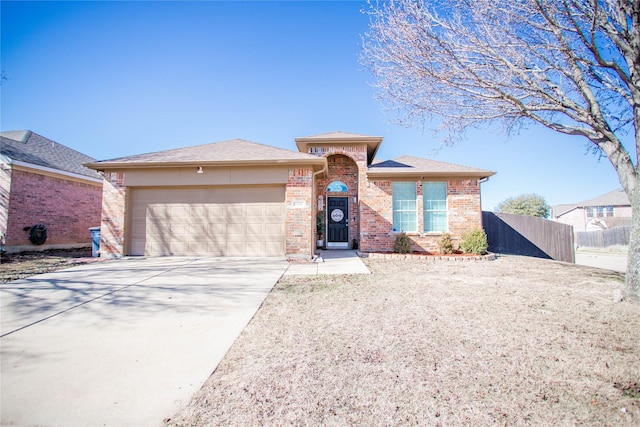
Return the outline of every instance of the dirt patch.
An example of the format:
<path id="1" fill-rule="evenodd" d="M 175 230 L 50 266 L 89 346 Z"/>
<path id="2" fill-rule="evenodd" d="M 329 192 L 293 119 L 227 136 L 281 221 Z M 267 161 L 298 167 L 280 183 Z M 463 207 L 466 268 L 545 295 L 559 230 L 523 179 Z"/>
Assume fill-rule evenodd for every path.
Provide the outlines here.
<path id="1" fill-rule="evenodd" d="M 621 287 L 624 275 L 556 262 L 520 257 L 498 257 L 496 261 L 477 263 L 426 262 L 422 260 L 371 259 L 365 260 L 373 275 L 307 276 L 284 276 L 215 371 L 189 404 L 166 424 L 174 426 L 239 425 L 248 426 L 283 425 L 637 425 L 640 421 L 639 371 L 640 337 L 640 304 L 633 300 L 613 303 L 613 291 Z"/>
<path id="2" fill-rule="evenodd" d="M 91 248 L 84 248 L 82 249 L 56 250 L 51 250 L 35 252 L 25 252 L 14 254 L 0 253 L 0 283 L 4 283 L 40 274 L 46 273 L 84 264 L 98 261 L 100 258 L 93 258 Z"/>

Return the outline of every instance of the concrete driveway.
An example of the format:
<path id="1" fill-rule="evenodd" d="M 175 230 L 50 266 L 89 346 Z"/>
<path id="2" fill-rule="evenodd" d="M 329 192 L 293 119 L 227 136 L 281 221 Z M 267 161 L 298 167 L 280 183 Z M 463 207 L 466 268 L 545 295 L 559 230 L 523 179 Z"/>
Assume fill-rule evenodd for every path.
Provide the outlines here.
<path id="1" fill-rule="evenodd" d="M 1 425 L 40 426 L 160 426 L 163 419 L 172 415 L 201 387 L 289 265 L 284 259 L 270 258 L 133 258 L 105 261 L 0 285 L 1 336 L 0 341 L 1 362 L 0 421 Z"/>

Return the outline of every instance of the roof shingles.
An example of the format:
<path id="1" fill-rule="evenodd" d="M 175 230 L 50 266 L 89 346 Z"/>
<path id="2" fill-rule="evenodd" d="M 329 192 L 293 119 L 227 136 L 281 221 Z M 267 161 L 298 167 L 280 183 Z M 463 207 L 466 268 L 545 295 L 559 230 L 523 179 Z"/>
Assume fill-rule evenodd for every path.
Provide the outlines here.
<path id="1" fill-rule="evenodd" d="M 0 132 L 0 153 L 13 161 L 18 161 L 34 165 L 99 179 L 101 177 L 94 171 L 84 166 L 84 164 L 95 161 L 95 159 L 52 140 L 30 131 L 8 131 L 6 132 Z"/>
<path id="2" fill-rule="evenodd" d="M 149 153 L 130 156 L 98 162 L 92 166 L 97 166 L 101 163 L 117 164 L 163 163 L 236 162 L 298 160 L 318 160 L 316 156 L 252 142 L 240 139 L 226 141 Z"/>
<path id="3" fill-rule="evenodd" d="M 410 156 L 403 156 L 396 159 L 384 161 L 372 164 L 369 168 L 369 173 L 373 175 L 449 175 L 471 176 L 486 177 L 494 175 L 495 172 L 460 165 L 427 159 Z"/>

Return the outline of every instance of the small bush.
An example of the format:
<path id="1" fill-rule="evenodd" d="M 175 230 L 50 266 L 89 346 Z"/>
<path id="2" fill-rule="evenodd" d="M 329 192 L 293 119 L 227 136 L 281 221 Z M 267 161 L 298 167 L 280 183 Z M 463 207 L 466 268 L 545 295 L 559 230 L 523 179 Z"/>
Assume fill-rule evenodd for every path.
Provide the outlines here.
<path id="1" fill-rule="evenodd" d="M 476 229 L 467 233 L 462 236 L 460 246 L 460 250 L 465 253 L 482 254 L 486 254 L 488 246 L 486 232 L 482 229 Z"/>
<path id="2" fill-rule="evenodd" d="M 448 233 L 444 233 L 438 241 L 437 243 L 440 253 L 445 254 L 453 254 L 454 252 L 454 247 L 452 239 L 450 234 Z"/>
<path id="3" fill-rule="evenodd" d="M 404 231 L 396 236 L 394 244 L 394 252 L 398 253 L 402 253 L 406 254 L 411 252 L 411 240 Z"/>

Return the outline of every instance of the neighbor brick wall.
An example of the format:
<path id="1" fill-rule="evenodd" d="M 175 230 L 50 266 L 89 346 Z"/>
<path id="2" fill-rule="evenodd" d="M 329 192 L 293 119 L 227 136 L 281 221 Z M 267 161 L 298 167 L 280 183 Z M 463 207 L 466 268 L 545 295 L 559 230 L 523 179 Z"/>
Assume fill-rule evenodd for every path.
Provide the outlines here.
<path id="1" fill-rule="evenodd" d="M 102 199 L 102 211 L 101 230 L 100 257 L 119 257 L 125 254 L 126 201 L 127 197 L 127 189 L 124 185 L 124 172 L 115 172 L 105 171 L 104 177 Z"/>
<path id="2" fill-rule="evenodd" d="M 6 236 L 6 247 L 29 245 L 38 248 L 28 240 L 28 232 L 23 229 L 41 223 L 47 227 L 47 240 L 41 248 L 61 245 L 78 246 L 91 246 L 91 238 L 88 228 L 100 225 L 102 189 L 99 184 L 89 184 L 78 181 L 30 172 L 13 168 L 11 175 Z"/>
<path id="3" fill-rule="evenodd" d="M 9 196 L 11 181 L 11 166 L 5 163 L 0 163 L 0 245 L 4 245 L 8 222 Z"/>
<path id="4" fill-rule="evenodd" d="M 369 181 L 361 201 L 363 212 L 363 220 L 361 224 L 361 250 L 367 252 L 392 252 L 396 234 L 393 232 L 392 181 L 388 180 Z M 482 227 L 482 219 L 480 199 L 480 185 L 477 179 L 454 179 L 447 181 L 447 208 L 448 230 L 457 246 L 463 234 L 476 228 Z M 425 233 L 420 231 L 416 233 L 407 233 L 413 242 L 412 249 L 418 252 L 438 252 L 437 241 L 441 238 L 441 233 Z M 422 181 L 417 181 L 417 190 L 418 230 L 423 230 L 423 214 Z"/>
<path id="5" fill-rule="evenodd" d="M 314 206 L 313 201 L 313 170 L 304 168 L 302 169 L 293 169 L 289 170 L 288 179 L 285 192 L 285 207 L 286 211 L 285 228 L 286 237 L 285 246 L 285 252 L 287 256 L 309 258 L 313 256 L 313 233 L 315 229 L 315 217 L 313 213 Z"/>

